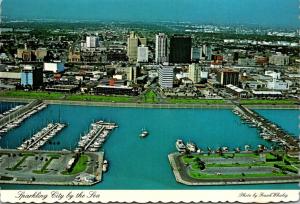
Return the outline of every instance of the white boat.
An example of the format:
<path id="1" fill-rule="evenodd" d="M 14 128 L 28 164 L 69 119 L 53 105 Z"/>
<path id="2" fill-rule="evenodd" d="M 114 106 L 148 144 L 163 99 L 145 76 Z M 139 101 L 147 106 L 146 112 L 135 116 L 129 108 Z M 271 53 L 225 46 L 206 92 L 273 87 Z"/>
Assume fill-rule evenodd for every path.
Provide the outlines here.
<path id="1" fill-rule="evenodd" d="M 108 164 L 109 165 L 107 160 L 104 160 L 103 163 L 102 168 L 103 172 L 107 172 L 108 168 Z"/>
<path id="2" fill-rule="evenodd" d="M 197 151 L 197 146 L 192 142 L 188 142 L 186 146 L 189 151 L 193 153 Z"/>
<path id="3" fill-rule="evenodd" d="M 181 153 L 186 151 L 186 146 L 183 142 L 182 140 L 178 139 L 176 142 L 176 147 L 179 152 L 181 152 Z"/>
<path id="4" fill-rule="evenodd" d="M 140 134 L 140 137 L 143 138 L 149 135 L 149 132 L 146 130 L 144 128 Z"/>

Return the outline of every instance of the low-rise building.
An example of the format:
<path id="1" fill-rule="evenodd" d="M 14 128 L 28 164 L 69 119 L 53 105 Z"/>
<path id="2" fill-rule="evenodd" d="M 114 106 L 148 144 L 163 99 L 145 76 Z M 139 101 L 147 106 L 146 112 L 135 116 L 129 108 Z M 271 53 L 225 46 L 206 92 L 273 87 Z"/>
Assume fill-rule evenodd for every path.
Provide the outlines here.
<path id="1" fill-rule="evenodd" d="M 280 66 L 284 66 L 289 64 L 289 56 L 280 54 L 278 54 L 270 56 L 269 60 L 269 64 Z"/>
<path id="2" fill-rule="evenodd" d="M 248 92 L 245 90 L 235 86 L 231 84 L 229 84 L 225 86 L 227 91 L 231 92 L 234 95 L 240 98 L 246 98 L 248 96 Z"/>
<path id="3" fill-rule="evenodd" d="M 218 70 L 217 77 L 217 81 L 221 83 L 220 84 L 224 86 L 230 84 L 237 86 L 239 83 L 239 72 L 235 71 L 231 69 L 223 69 L 219 71 Z"/>
<path id="4" fill-rule="evenodd" d="M 46 71 L 56 73 L 63 72 L 64 70 L 64 64 L 61 62 L 51 62 L 49 63 L 44 63 L 44 71 Z"/>
<path id="5" fill-rule="evenodd" d="M 287 82 L 276 80 L 275 79 L 272 81 L 267 82 L 267 87 L 268 89 L 277 90 L 283 90 L 281 91 L 289 90 L 289 83 Z"/>

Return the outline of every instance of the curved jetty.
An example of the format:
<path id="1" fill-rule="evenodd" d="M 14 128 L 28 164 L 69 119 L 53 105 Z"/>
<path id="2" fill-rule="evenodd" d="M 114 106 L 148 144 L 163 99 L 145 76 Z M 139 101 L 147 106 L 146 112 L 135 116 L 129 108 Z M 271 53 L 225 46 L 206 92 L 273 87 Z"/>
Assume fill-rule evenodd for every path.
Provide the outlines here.
<path id="1" fill-rule="evenodd" d="M 286 154 L 283 152 L 269 152 L 257 153 L 253 152 L 231 153 L 225 152 L 227 153 L 216 153 L 212 154 L 200 153 L 187 154 L 177 153 L 172 153 L 168 155 L 169 161 L 177 182 L 188 185 L 220 185 L 243 184 L 256 184 L 279 183 L 295 183 L 300 182 L 300 175 L 298 174 L 300 161 L 298 157 L 291 154 Z"/>

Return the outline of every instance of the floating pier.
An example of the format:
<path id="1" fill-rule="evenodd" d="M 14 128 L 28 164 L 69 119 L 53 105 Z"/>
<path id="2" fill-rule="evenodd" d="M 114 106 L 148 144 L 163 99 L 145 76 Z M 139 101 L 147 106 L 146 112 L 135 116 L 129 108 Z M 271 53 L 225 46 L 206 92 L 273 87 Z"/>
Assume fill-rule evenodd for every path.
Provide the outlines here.
<path id="1" fill-rule="evenodd" d="M 114 128 L 119 127 L 114 123 L 109 123 L 102 121 L 98 121 L 96 122 L 91 124 L 91 127 L 89 132 L 85 135 L 81 137 L 79 143 L 78 141 L 78 146 L 75 150 L 75 152 L 85 151 L 92 152 L 96 152 L 100 148 L 107 138 L 108 135 Z"/>
<path id="2" fill-rule="evenodd" d="M 263 139 L 277 143 L 285 148 L 290 151 L 298 151 L 300 150 L 299 145 L 299 140 L 298 140 L 293 136 L 277 125 L 269 121 L 265 118 L 254 111 L 247 108 L 241 105 L 239 105 L 235 107 L 233 111 L 236 115 L 240 116 L 244 123 L 248 124 L 251 127 L 258 128 L 260 131 L 260 135 Z"/>
<path id="3" fill-rule="evenodd" d="M 47 141 L 53 137 L 67 125 L 59 123 L 52 124 L 54 123 L 50 123 L 40 131 L 34 135 L 29 139 L 24 142 L 21 146 L 16 149 L 21 150 L 37 150 L 44 145 Z"/>
<path id="4" fill-rule="evenodd" d="M 19 107 L 19 108 L 9 112 L 10 113 L 6 115 L 1 118 L 0 119 L 0 134 L 4 134 L 11 130 L 12 129 L 19 126 L 24 120 L 30 117 L 34 114 L 47 107 L 47 105 L 40 100 L 36 100 L 24 106 Z"/>

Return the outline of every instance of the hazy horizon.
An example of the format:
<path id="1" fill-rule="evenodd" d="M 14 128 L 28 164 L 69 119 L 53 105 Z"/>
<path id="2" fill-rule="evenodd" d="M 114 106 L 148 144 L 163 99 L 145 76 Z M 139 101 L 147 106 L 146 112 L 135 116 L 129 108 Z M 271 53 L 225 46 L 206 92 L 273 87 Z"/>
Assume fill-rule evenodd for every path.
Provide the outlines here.
<path id="1" fill-rule="evenodd" d="M 47 19 L 51 19 L 60 21 L 69 20 L 93 20 L 116 21 L 143 21 L 147 22 L 162 21 L 180 21 L 211 24 L 221 24 L 225 25 L 234 24 L 257 25 L 273 27 L 299 27 L 298 11 L 298 0 L 3 0 L 3 15 L 10 19 L 22 20 Z"/>

